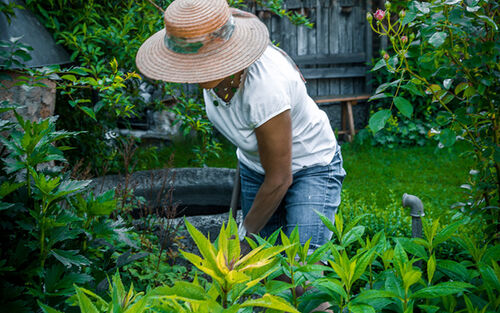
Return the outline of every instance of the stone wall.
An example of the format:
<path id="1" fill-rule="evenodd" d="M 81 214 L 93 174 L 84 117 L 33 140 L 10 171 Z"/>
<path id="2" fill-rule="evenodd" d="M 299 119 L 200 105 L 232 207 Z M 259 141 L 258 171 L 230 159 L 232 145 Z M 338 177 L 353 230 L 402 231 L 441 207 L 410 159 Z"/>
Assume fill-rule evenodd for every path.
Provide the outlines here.
<path id="1" fill-rule="evenodd" d="M 19 105 L 21 107 L 16 111 L 24 117 L 33 121 L 42 118 L 46 118 L 53 115 L 55 107 L 56 91 L 56 86 L 55 82 L 45 79 L 38 82 L 44 84 L 48 87 L 32 87 L 24 85 L 16 86 L 17 78 L 23 74 L 11 72 L 6 72 L 13 80 L 5 80 L 0 82 L 7 88 L 0 87 L 0 101 L 7 100 L 12 103 Z M 13 118 L 13 114 L 10 112 L 1 115 L 1 119 L 8 119 Z"/>

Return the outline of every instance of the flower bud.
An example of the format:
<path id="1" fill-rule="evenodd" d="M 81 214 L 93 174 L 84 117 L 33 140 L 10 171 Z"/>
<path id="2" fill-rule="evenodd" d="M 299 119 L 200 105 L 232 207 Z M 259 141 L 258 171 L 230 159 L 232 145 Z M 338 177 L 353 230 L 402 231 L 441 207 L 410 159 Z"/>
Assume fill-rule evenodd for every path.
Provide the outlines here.
<path id="1" fill-rule="evenodd" d="M 415 34 L 413 33 L 411 33 L 409 38 L 411 39 L 409 40 L 414 40 L 415 36 Z"/>
<path id="2" fill-rule="evenodd" d="M 408 37 L 406 36 L 402 36 L 401 38 L 401 42 L 404 44 L 408 42 Z"/>
<path id="3" fill-rule="evenodd" d="M 393 43 L 395 38 L 392 36 L 390 36 L 390 40 L 392 44 Z"/>
<path id="4" fill-rule="evenodd" d="M 391 3 L 388 1 L 387 0 L 384 4 L 384 5 L 386 9 L 386 10 L 390 10 L 391 6 Z"/>
<path id="5" fill-rule="evenodd" d="M 388 61 L 390 57 L 388 53 L 386 52 L 384 52 L 383 55 L 384 60 Z"/>
<path id="6" fill-rule="evenodd" d="M 406 13 L 404 9 L 399 12 L 399 16 L 400 18 L 404 18 L 406 15 Z"/>
<path id="7" fill-rule="evenodd" d="M 366 18 L 368 22 L 371 22 L 373 18 L 373 14 L 372 16 L 371 12 L 367 12 Z"/>
<path id="8" fill-rule="evenodd" d="M 381 21 L 385 16 L 385 11 L 379 9 L 375 12 L 374 16 L 376 20 Z"/>

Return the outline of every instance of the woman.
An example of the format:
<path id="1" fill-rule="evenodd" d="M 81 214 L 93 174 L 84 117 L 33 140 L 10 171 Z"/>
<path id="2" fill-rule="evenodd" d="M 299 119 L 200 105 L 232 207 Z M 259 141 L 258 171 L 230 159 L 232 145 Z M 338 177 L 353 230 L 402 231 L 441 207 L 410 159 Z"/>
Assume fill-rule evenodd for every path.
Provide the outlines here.
<path id="1" fill-rule="evenodd" d="M 237 146 L 237 155 L 240 165 L 242 207 L 244 219 L 240 226 L 240 239 L 249 234 L 259 234 L 265 237 L 281 227 L 287 235 L 298 225 L 301 244 L 311 238 L 310 249 L 319 247 L 330 239 L 331 233 L 321 221 L 315 211 L 319 212 L 333 220 L 335 213 L 340 202 L 340 190 L 345 173 L 343 169 L 340 150 L 326 115 L 307 94 L 306 87 L 298 70 L 286 54 L 271 44 L 267 28 L 253 14 L 228 8 L 226 0 L 176 0 L 167 9 L 164 16 L 165 28 L 148 39 L 139 49 L 136 60 L 139 70 L 149 78 L 182 83 L 198 83 L 203 89 L 207 115 L 219 131 Z"/>

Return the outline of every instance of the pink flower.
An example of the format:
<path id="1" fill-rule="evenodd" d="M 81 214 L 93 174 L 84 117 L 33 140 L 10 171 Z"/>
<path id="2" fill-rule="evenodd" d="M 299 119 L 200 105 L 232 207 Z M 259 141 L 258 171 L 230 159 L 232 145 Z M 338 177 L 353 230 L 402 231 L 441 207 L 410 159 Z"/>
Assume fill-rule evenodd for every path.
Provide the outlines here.
<path id="1" fill-rule="evenodd" d="M 378 19 L 376 20 L 381 21 L 385 16 L 385 11 L 384 11 L 380 9 L 378 9 L 374 14 L 375 19 Z"/>
<path id="2" fill-rule="evenodd" d="M 389 60 L 390 57 L 388 53 L 384 53 L 383 56 L 383 57 L 386 61 Z"/>
<path id="3" fill-rule="evenodd" d="M 408 37 L 406 36 L 402 36 L 401 38 L 401 42 L 404 44 L 408 42 Z"/>

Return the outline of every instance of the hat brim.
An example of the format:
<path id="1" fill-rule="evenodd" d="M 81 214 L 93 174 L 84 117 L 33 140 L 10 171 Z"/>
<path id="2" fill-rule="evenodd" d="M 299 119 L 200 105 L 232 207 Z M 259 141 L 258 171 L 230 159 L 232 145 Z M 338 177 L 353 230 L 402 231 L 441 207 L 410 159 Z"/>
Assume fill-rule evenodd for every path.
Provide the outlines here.
<path id="1" fill-rule="evenodd" d="M 141 46 L 136 56 L 136 64 L 140 72 L 150 79 L 181 83 L 202 83 L 220 79 L 238 72 L 248 67 L 260 57 L 269 44 L 269 33 L 267 27 L 257 18 L 240 17 L 234 16 L 235 27 L 231 38 L 222 44 L 218 43 L 201 48 L 197 53 L 187 54 L 176 53 L 167 48 L 164 43 L 165 29 L 159 31 L 145 41 Z"/>

